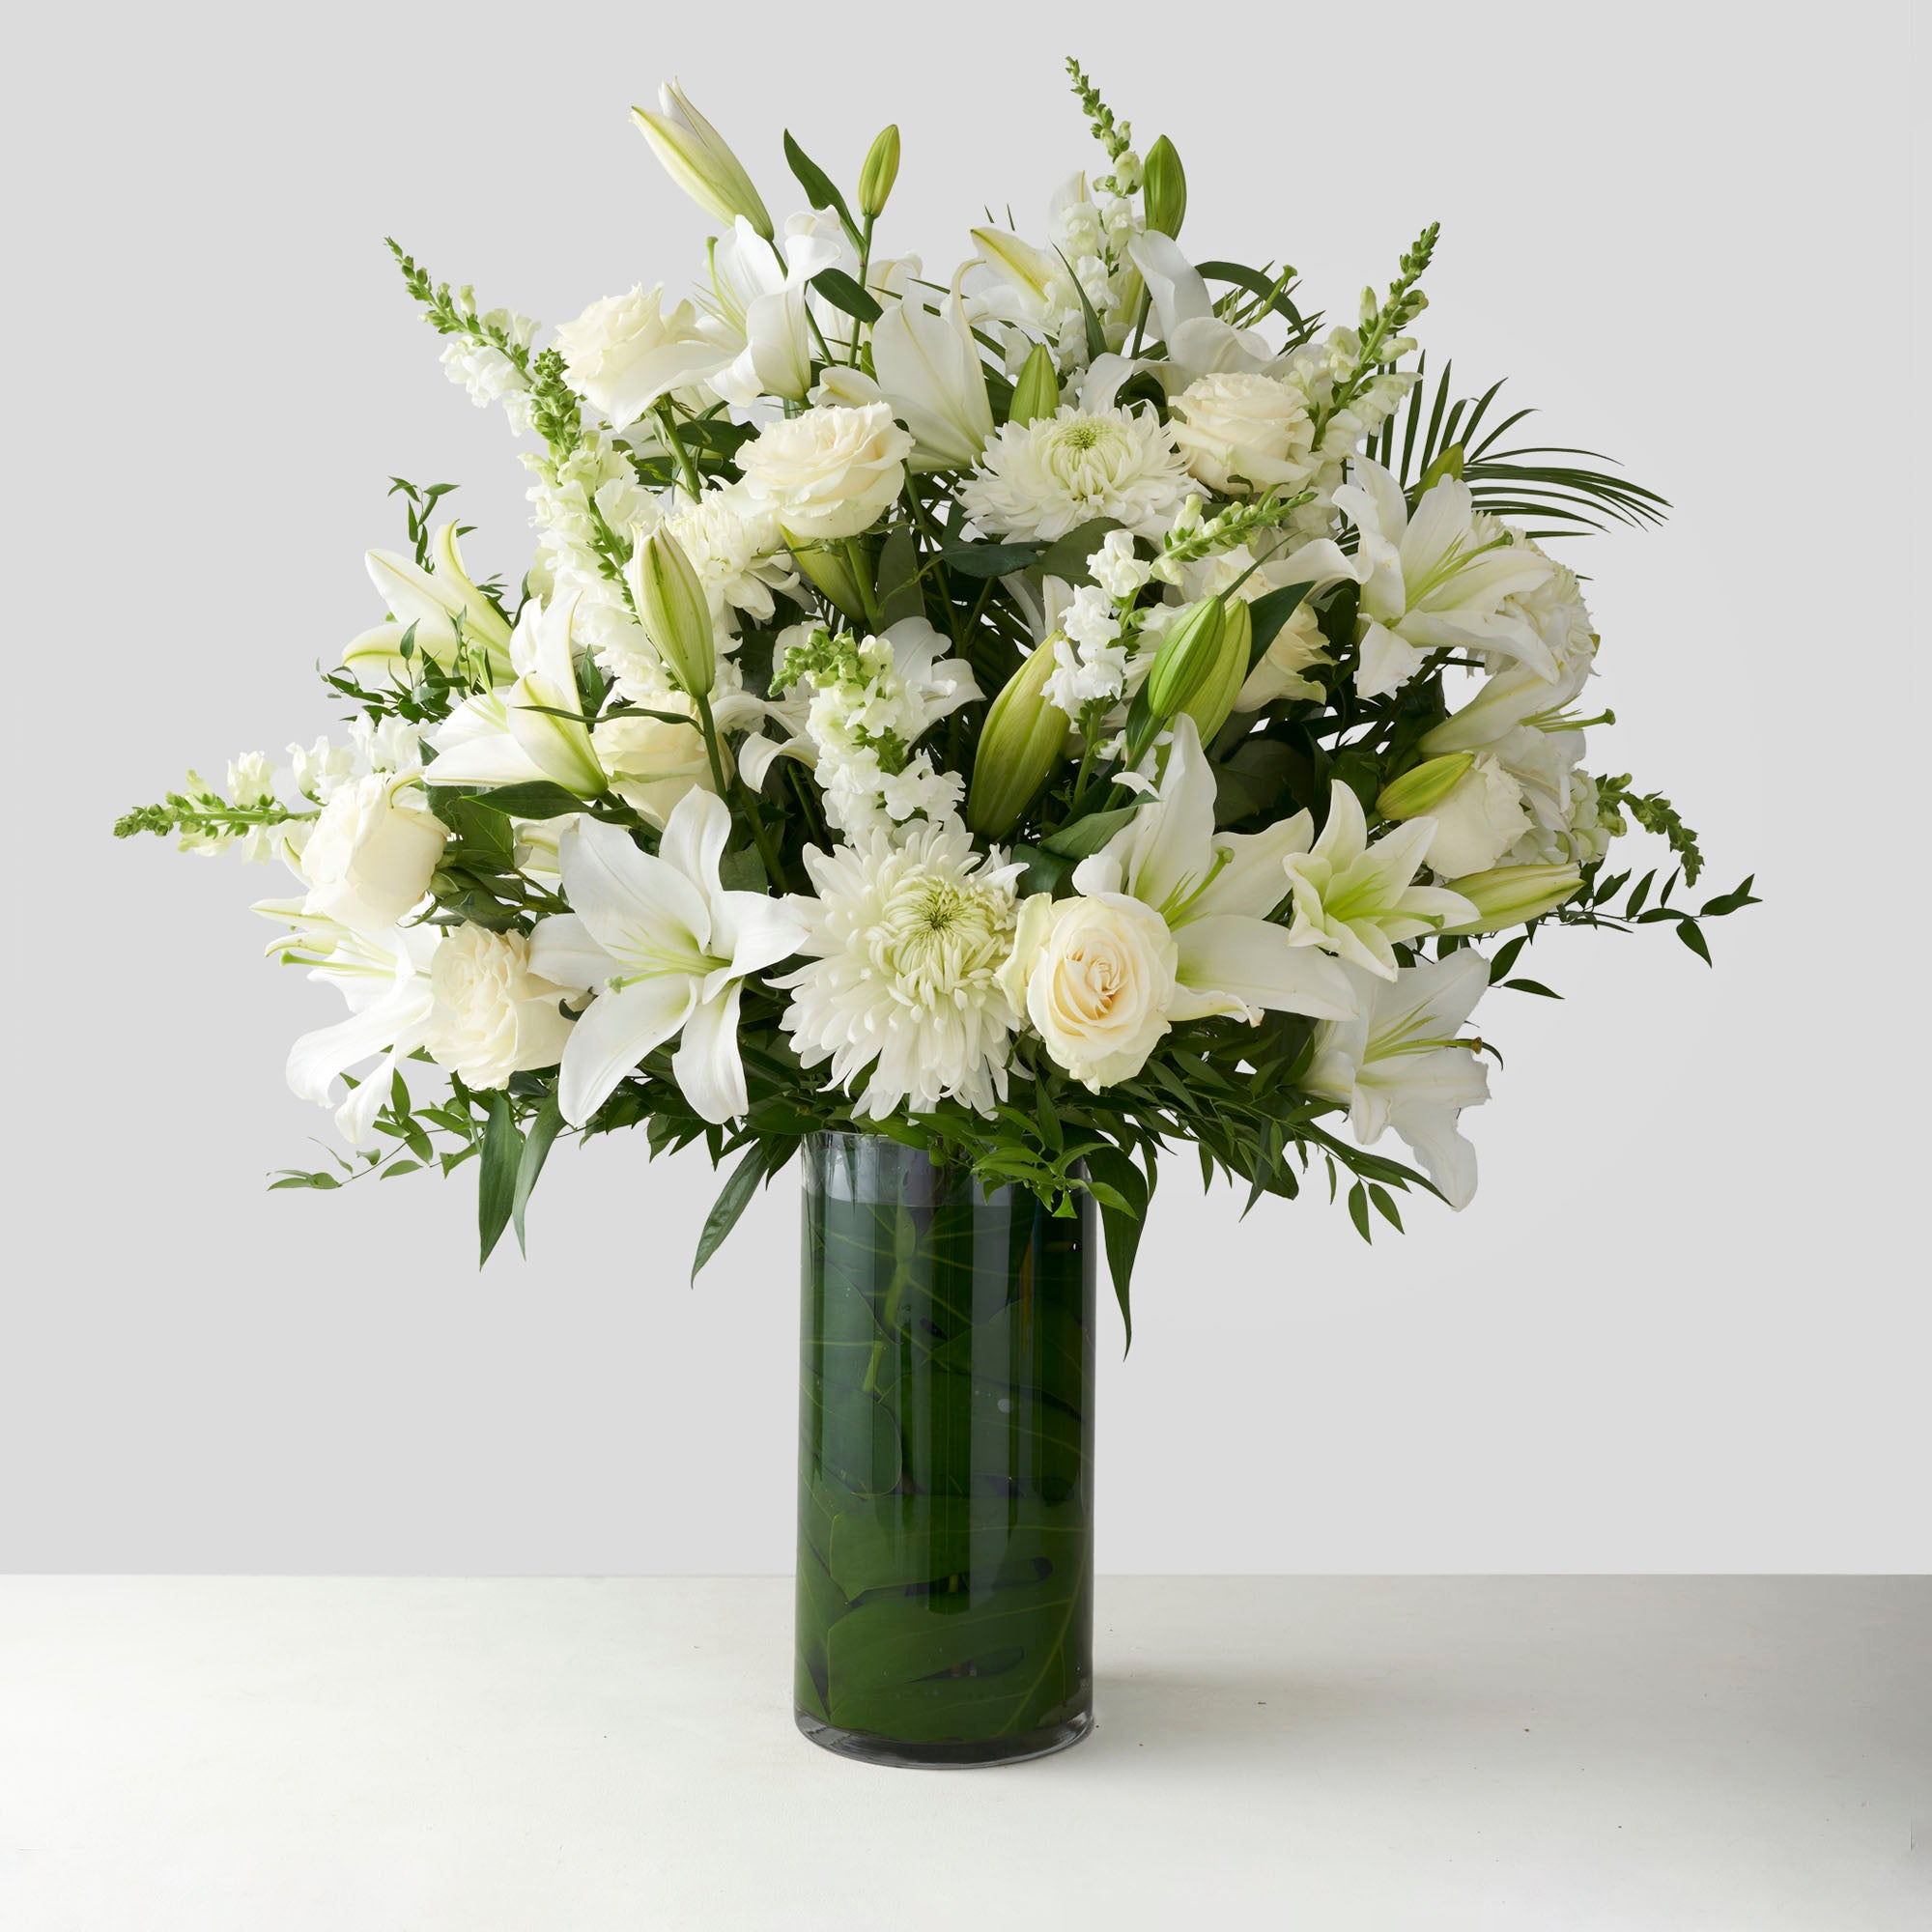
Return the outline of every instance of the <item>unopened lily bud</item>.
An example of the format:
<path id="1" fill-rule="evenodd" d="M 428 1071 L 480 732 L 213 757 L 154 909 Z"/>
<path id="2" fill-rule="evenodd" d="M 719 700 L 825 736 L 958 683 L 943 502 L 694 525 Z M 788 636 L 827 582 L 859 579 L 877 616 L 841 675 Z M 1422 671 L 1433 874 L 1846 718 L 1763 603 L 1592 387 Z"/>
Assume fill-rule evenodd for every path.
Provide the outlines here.
<path id="1" fill-rule="evenodd" d="M 1058 410 L 1060 394 L 1058 376 L 1051 354 L 1043 343 L 1033 349 L 1021 370 L 1014 386 L 1009 416 L 1010 424 L 1022 427 L 1036 420 L 1053 416 Z"/>
<path id="2" fill-rule="evenodd" d="M 1187 184 L 1179 154 L 1164 134 L 1151 147 L 1144 163 L 1144 202 L 1148 228 L 1178 239 L 1187 207 Z"/>
<path id="3" fill-rule="evenodd" d="M 865 622 L 867 614 L 863 593 L 841 549 L 820 546 L 783 530 L 794 562 L 803 576 L 838 610 L 855 622 Z"/>
<path id="4" fill-rule="evenodd" d="M 859 181 L 859 197 L 861 212 L 867 220 L 876 220 L 884 210 L 895 182 L 900 160 L 900 134 L 896 124 L 887 127 L 875 139 L 865 159 Z"/>
<path id="5" fill-rule="evenodd" d="M 694 698 L 708 697 L 715 679 L 715 645 L 711 613 L 703 587 L 685 550 L 668 530 L 660 529 L 637 548 L 628 570 L 642 626 L 677 686 Z"/>
<path id="6" fill-rule="evenodd" d="M 1498 867 L 1449 881 L 1448 889 L 1472 902 L 1480 916 L 1474 921 L 1445 928 L 1445 933 L 1474 935 L 1493 932 L 1523 923 L 1551 911 L 1571 898 L 1581 886 L 1580 868 L 1574 865 L 1535 865 Z"/>
<path id="7" fill-rule="evenodd" d="M 1226 617 L 1220 598 L 1206 598 L 1191 607 L 1173 624 L 1162 640 L 1145 685 L 1149 709 L 1158 728 L 1187 707 L 1218 669 Z"/>
<path id="8" fill-rule="evenodd" d="M 1384 787 L 1376 801 L 1376 810 L 1385 818 L 1400 820 L 1427 813 L 1445 798 L 1474 763 L 1474 753 L 1465 752 L 1435 757 L 1409 770 Z"/>
<path id="9" fill-rule="evenodd" d="M 721 134 L 696 109 L 675 79 L 660 88 L 660 113 L 634 107 L 632 117 L 673 181 L 712 216 L 728 225 L 742 214 L 767 242 L 774 237 L 773 221 L 748 174 Z"/>
<path id="10" fill-rule="evenodd" d="M 965 814 L 968 827 L 984 838 L 997 838 L 1009 833 L 1062 756 L 1070 726 L 1066 714 L 1045 698 L 1045 688 L 1055 669 L 1055 652 L 1049 639 L 1031 654 L 994 698 L 979 742 Z"/>
<path id="11" fill-rule="evenodd" d="M 1246 601 L 1236 599 L 1226 608 L 1218 657 L 1204 684 L 1182 709 L 1195 721 L 1203 746 L 1209 745 L 1228 719 L 1248 674 L 1253 634 L 1251 611 Z"/>

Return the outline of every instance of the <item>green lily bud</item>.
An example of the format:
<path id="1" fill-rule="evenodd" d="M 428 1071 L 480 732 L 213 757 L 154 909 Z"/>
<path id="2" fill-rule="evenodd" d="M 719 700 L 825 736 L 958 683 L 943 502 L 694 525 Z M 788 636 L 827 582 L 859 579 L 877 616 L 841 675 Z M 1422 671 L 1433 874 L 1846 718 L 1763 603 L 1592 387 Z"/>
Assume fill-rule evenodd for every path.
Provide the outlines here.
<path id="1" fill-rule="evenodd" d="M 772 219 L 748 174 L 717 129 L 699 114 L 676 81 L 660 87 L 660 113 L 633 107 L 633 119 L 674 182 L 706 212 L 728 225 L 742 214 L 767 242 L 775 235 Z"/>
<path id="2" fill-rule="evenodd" d="M 642 625 L 674 681 L 690 697 L 708 698 L 715 679 L 715 643 L 710 609 L 701 583 L 686 552 L 668 531 L 661 529 L 638 549 L 630 567 L 632 585 Z"/>
<path id="3" fill-rule="evenodd" d="M 1195 721 L 1203 746 L 1209 745 L 1227 720 L 1248 674 L 1253 633 L 1251 611 L 1246 601 L 1237 599 L 1226 606 L 1219 653 L 1208 677 L 1183 710 Z"/>
<path id="4" fill-rule="evenodd" d="M 1532 865 L 1494 868 L 1449 881 L 1448 888 L 1470 901 L 1480 914 L 1476 921 L 1444 928 L 1445 933 L 1471 935 L 1489 933 L 1524 923 L 1558 907 L 1574 895 L 1581 884 L 1580 868 L 1574 865 Z"/>
<path id="5" fill-rule="evenodd" d="M 896 124 L 887 127 L 875 139 L 863 164 L 859 182 L 859 197 L 861 212 L 867 220 L 876 220 L 883 212 L 895 182 L 900 160 L 900 134 Z"/>
<path id="6" fill-rule="evenodd" d="M 1144 688 L 1154 728 L 1158 729 L 1188 706 L 1218 670 L 1226 616 L 1220 598 L 1207 598 L 1188 608 L 1170 629 L 1162 640 Z"/>
<path id="7" fill-rule="evenodd" d="M 813 544 L 787 531 L 781 531 L 797 567 L 810 582 L 843 614 L 859 624 L 867 620 L 863 592 L 841 549 Z"/>
<path id="8" fill-rule="evenodd" d="M 1037 419 L 1054 416 L 1058 409 L 1060 398 L 1059 381 L 1052 356 L 1043 343 L 1034 348 L 1023 366 L 1015 384 L 1008 418 L 1010 423 L 1022 427 Z"/>
<path id="9" fill-rule="evenodd" d="M 1187 206 L 1186 178 L 1179 155 L 1170 140 L 1164 135 L 1158 138 L 1147 154 L 1144 165 L 1144 201 L 1148 228 L 1178 239 Z"/>
<path id="10" fill-rule="evenodd" d="M 1442 755 L 1418 765 L 1386 785 L 1376 800 L 1376 810 L 1387 819 L 1402 820 L 1426 813 L 1444 799 L 1474 763 L 1474 753 L 1465 752 Z"/>
<path id="11" fill-rule="evenodd" d="M 1071 724 L 1066 715 L 1043 696 L 1056 664 L 1051 640 L 1036 648 L 994 698 L 978 745 L 965 814 L 968 827 L 984 838 L 997 838 L 1009 833 L 1062 756 Z"/>

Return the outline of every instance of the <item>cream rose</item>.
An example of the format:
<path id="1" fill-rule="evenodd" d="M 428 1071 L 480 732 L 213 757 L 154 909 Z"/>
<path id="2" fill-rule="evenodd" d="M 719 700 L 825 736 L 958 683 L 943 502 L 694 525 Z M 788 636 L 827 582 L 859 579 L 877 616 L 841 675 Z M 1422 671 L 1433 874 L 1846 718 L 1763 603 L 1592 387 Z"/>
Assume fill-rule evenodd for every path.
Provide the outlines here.
<path id="1" fill-rule="evenodd" d="M 433 1005 L 425 1045 L 437 1064 L 460 1074 L 471 1087 L 488 1090 L 505 1087 L 512 1073 L 557 1064 L 572 1026 L 559 1009 L 565 991 L 528 971 L 528 939 L 519 932 L 496 932 L 475 923 L 465 923 L 448 932 L 435 952 L 429 973 Z"/>
<path id="2" fill-rule="evenodd" d="M 395 925 L 424 897 L 449 833 L 431 812 L 399 800 L 417 783 L 416 775 L 399 779 L 394 773 L 374 773 L 338 788 L 318 817 L 300 855 L 301 872 L 310 887 L 303 909 L 364 931 L 380 931 Z"/>
<path id="3" fill-rule="evenodd" d="M 1174 400 L 1170 426 L 1190 473 L 1213 490 L 1228 495 L 1301 481 L 1309 469 L 1314 427 L 1302 397 L 1279 380 L 1260 373 L 1223 372 L 1201 376 Z"/>
<path id="4" fill-rule="evenodd" d="M 769 423 L 738 454 L 744 485 L 753 502 L 768 510 L 786 532 L 805 539 L 831 540 L 857 535 L 876 521 L 901 490 L 914 439 L 894 420 L 889 405 L 876 403 L 857 408 L 814 408 L 793 418 Z"/>
<path id="5" fill-rule="evenodd" d="M 592 733 L 592 744 L 616 794 L 661 830 L 673 807 L 693 788 L 715 789 L 704 740 L 697 726 L 650 716 L 620 716 L 598 723 Z M 673 693 L 658 702 L 657 709 L 680 708 L 686 701 Z M 720 747 L 727 780 L 730 775 L 729 752 Z"/>
<path id="6" fill-rule="evenodd" d="M 639 420 L 664 394 L 698 383 L 724 360 L 718 348 L 699 333 L 694 308 L 685 300 L 665 314 L 662 286 L 645 293 L 640 288 L 597 301 L 573 322 L 557 327 L 556 339 L 570 385 L 604 414 L 613 429 L 622 429 Z"/>
<path id="7" fill-rule="evenodd" d="M 1105 893 L 1056 901 L 1041 894 L 1028 898 L 1021 909 L 1012 953 L 1001 976 L 1001 984 L 1017 1010 L 1023 1011 L 1057 1064 L 1094 1092 L 1137 1073 L 1169 1026 L 1165 1013 L 1176 993 L 1177 947 L 1166 923 L 1154 909 L 1122 894 Z"/>
<path id="8" fill-rule="evenodd" d="M 1497 865 L 1518 841 L 1534 828 L 1525 808 L 1522 787 L 1494 755 L 1482 754 L 1443 798 L 1430 808 L 1429 814 L 1435 822 L 1435 834 L 1428 849 L 1428 866 L 1445 879 L 1482 871 Z"/>

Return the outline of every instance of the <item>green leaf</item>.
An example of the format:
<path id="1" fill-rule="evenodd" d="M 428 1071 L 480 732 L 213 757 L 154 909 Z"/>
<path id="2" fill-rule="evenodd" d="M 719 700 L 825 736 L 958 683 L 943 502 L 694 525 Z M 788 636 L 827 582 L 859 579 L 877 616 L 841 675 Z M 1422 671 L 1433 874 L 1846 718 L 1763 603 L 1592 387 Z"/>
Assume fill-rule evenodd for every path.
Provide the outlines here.
<path id="1" fill-rule="evenodd" d="M 691 1271 L 692 1282 L 727 1236 L 755 1193 L 763 1175 L 767 1150 L 761 1142 L 751 1145 L 724 1183 L 702 1229 Z"/>
<path id="2" fill-rule="evenodd" d="M 1088 560 L 1100 546 L 1106 535 L 1121 526 L 1114 519 L 1102 517 L 1091 520 L 1048 545 L 1038 560 L 1043 574 L 1059 578 L 1075 586 L 1092 582 L 1087 568 Z"/>
<path id="3" fill-rule="evenodd" d="M 1305 598 L 1312 586 L 1305 583 L 1277 588 L 1253 601 L 1249 608 L 1253 631 L 1250 652 L 1250 669 L 1258 665 L 1278 634 Z"/>
<path id="4" fill-rule="evenodd" d="M 1525 978 L 1518 978 L 1500 981 L 1500 985 L 1509 989 L 1520 990 L 1543 997 L 1559 1000 L 1563 997 L 1536 980 Z"/>
<path id="5" fill-rule="evenodd" d="M 1125 1328 L 1125 1349 L 1130 1350 L 1132 1329 L 1130 1300 L 1130 1284 L 1149 1199 L 1148 1184 L 1138 1165 L 1123 1151 L 1111 1146 L 1091 1150 L 1085 1159 L 1092 1175 L 1131 1205 L 1131 1211 L 1122 1212 L 1101 1201 L 1099 1210 L 1110 1273 Z"/>
<path id="6" fill-rule="evenodd" d="M 551 1149 L 562 1128 L 563 1122 L 556 1095 L 547 1095 L 530 1124 L 524 1142 L 514 1185 L 512 1218 L 520 1251 L 526 1256 L 526 1209 Z"/>
<path id="7" fill-rule="evenodd" d="M 501 786 L 471 795 L 473 802 L 502 815 L 532 819 L 550 818 L 583 810 L 585 802 L 580 795 L 549 781 L 534 781 Z"/>
<path id="8" fill-rule="evenodd" d="M 1133 818 L 1139 808 L 1137 804 L 1101 811 L 1093 812 L 1068 822 L 1042 841 L 1042 849 L 1049 854 L 1078 860 L 1097 852 Z"/>
<path id="9" fill-rule="evenodd" d="M 861 244 L 860 233 L 841 193 L 827 175 L 804 152 L 787 129 L 783 134 L 783 148 L 788 164 L 814 208 L 834 210 L 856 247 Z"/>
<path id="10" fill-rule="evenodd" d="M 1368 1186 L 1369 1197 L 1378 1211 L 1400 1232 L 1404 1232 L 1400 1214 L 1393 1200 L 1382 1184 L 1371 1182 Z"/>
<path id="11" fill-rule="evenodd" d="M 1677 931 L 1679 939 L 1708 965 L 1713 964 L 1707 943 L 1698 926 L 1692 919 L 1687 917 L 1679 921 Z"/>
<path id="12" fill-rule="evenodd" d="M 1036 543 L 990 544 L 986 543 L 962 543 L 942 548 L 936 554 L 947 568 L 960 575 L 977 578 L 993 578 L 1025 569 L 1038 559 L 1043 547 Z"/>
<path id="13" fill-rule="evenodd" d="M 1373 1237 L 1369 1220 L 1369 1208 L 1364 1183 L 1359 1179 L 1352 1183 L 1348 1196 L 1348 1210 L 1358 1234 L 1365 1242 L 1372 1242 Z"/>
<path id="14" fill-rule="evenodd" d="M 832 306 L 852 317 L 868 324 L 877 322 L 883 313 L 881 304 L 852 277 L 838 269 L 826 269 L 811 278 L 810 283 Z"/>
<path id="15" fill-rule="evenodd" d="M 383 1169 L 381 1178 L 385 1179 L 419 1171 L 424 1163 L 410 1159 L 404 1159 L 391 1163 Z"/>
<path id="16" fill-rule="evenodd" d="M 510 1218 L 524 1143 L 506 1092 L 498 1091 L 492 1095 L 483 1133 L 478 1186 L 479 1267 L 486 1264 Z"/>

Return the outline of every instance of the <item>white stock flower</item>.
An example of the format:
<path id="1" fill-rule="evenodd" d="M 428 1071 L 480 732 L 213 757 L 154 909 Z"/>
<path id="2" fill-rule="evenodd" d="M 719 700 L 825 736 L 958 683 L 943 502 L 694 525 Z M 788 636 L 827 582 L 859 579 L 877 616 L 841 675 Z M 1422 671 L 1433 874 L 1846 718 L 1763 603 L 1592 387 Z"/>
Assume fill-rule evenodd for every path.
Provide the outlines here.
<path id="1" fill-rule="evenodd" d="M 560 1009 L 563 990 L 529 971 L 529 940 L 520 932 L 496 932 L 471 922 L 447 930 L 429 966 L 432 1006 L 423 1044 L 436 1064 L 459 1074 L 472 1089 L 491 1090 L 506 1087 L 512 1073 L 557 1064 L 571 1029 Z"/>
<path id="2" fill-rule="evenodd" d="M 1316 1035 L 1314 1057 L 1301 1084 L 1311 1093 L 1349 1107 L 1357 1143 L 1371 1146 L 1392 1125 L 1453 1208 L 1466 1207 L 1476 1187 L 1476 1151 L 1456 1129 L 1459 1112 L 1488 1099 L 1487 1070 L 1472 1042 L 1457 1037 L 1488 984 L 1488 961 L 1465 946 L 1440 959 L 1399 971 L 1390 979 L 1364 981 L 1364 1009 L 1357 1018 L 1322 1026 Z"/>
<path id="3" fill-rule="evenodd" d="M 591 304 L 578 319 L 557 328 L 556 339 L 570 385 L 603 414 L 614 430 L 637 422 L 662 396 L 702 381 L 719 364 L 718 351 L 698 329 L 696 314 L 687 300 L 666 312 L 662 285 L 647 292 L 636 285 L 628 294 L 607 298 Z"/>
<path id="4" fill-rule="evenodd" d="M 363 929 L 379 930 L 394 926 L 421 903 L 449 834 L 440 819 L 403 795 L 416 786 L 415 776 L 373 773 L 337 789 L 317 819 L 300 855 L 300 874 L 308 889 L 304 910 Z"/>
<path id="5" fill-rule="evenodd" d="M 1422 816 L 1400 824 L 1371 846 L 1362 806 L 1350 786 L 1335 781 L 1326 820 L 1312 848 L 1290 853 L 1283 861 L 1293 897 L 1293 921 L 1288 938 L 1295 946 L 1320 948 L 1382 979 L 1393 979 L 1398 970 L 1392 945 L 1472 919 L 1476 909 L 1454 891 L 1411 884 L 1427 856 L 1436 829 L 1434 819 Z"/>
<path id="6" fill-rule="evenodd" d="M 878 1120 L 907 1102 L 913 1112 L 929 1112 L 947 1097 L 985 1114 L 1006 1092 L 1009 1036 L 1018 1019 L 998 976 L 1011 950 L 1015 917 L 1014 883 L 1022 867 L 979 856 L 957 822 L 934 821 L 895 834 L 876 831 L 829 853 L 808 847 L 804 859 L 817 896 L 788 901 L 810 925 L 800 950 L 813 962 L 772 983 L 792 989 L 792 1000 L 780 1023 L 807 1068 L 831 1061 L 831 1080 L 847 1091 L 871 1069 L 854 1112 Z"/>
<path id="7" fill-rule="evenodd" d="M 752 501 L 771 513 L 784 531 L 807 540 L 835 540 L 859 534 L 877 521 L 900 492 L 914 439 L 895 421 L 886 403 L 855 408 L 811 409 L 795 417 L 769 423 L 738 452 L 741 473 Z"/>
<path id="8" fill-rule="evenodd" d="M 1315 427 L 1303 398 L 1286 383 L 1263 373 L 1224 370 L 1197 378 L 1172 402 L 1172 433 L 1193 476 L 1224 496 L 1299 484 L 1309 472 Z"/>
<path id="9" fill-rule="evenodd" d="M 1549 649 L 1531 624 L 1504 610 L 1505 601 L 1540 585 L 1553 569 L 1549 559 L 1525 545 L 1514 544 L 1500 525 L 1477 517 L 1467 486 L 1446 473 L 1424 494 L 1411 519 L 1401 487 L 1385 468 L 1359 456 L 1352 463 L 1353 483 L 1335 492 L 1335 503 L 1356 523 L 1360 535 L 1358 565 L 1361 575 L 1357 689 L 1365 696 L 1385 695 L 1403 686 L 1436 649 L 1461 648 L 1520 659 L 1547 679 L 1557 673 Z"/>
<path id="10" fill-rule="evenodd" d="M 989 441 L 977 471 L 960 489 L 959 501 L 976 525 L 999 537 L 1051 541 L 1091 521 L 1107 517 L 1136 534 L 1158 538 L 1195 489 L 1168 430 L 1149 406 L 1083 412 L 1067 407 L 1026 425 L 1005 424 Z"/>
<path id="11" fill-rule="evenodd" d="M 563 1050 L 557 1098 L 565 1121 L 582 1127 L 643 1057 L 682 1031 L 670 1071 L 688 1100 L 705 1120 L 720 1123 L 744 1115 L 749 1101 L 736 1036 L 743 980 L 798 951 L 805 924 L 783 902 L 760 893 L 723 890 L 718 872 L 731 826 L 729 810 L 714 794 L 693 790 L 669 813 L 656 855 L 644 853 L 618 828 L 582 817 L 559 841 L 559 867 L 571 913 L 543 919 L 531 938 L 529 969 L 554 983 L 594 994 Z"/>

